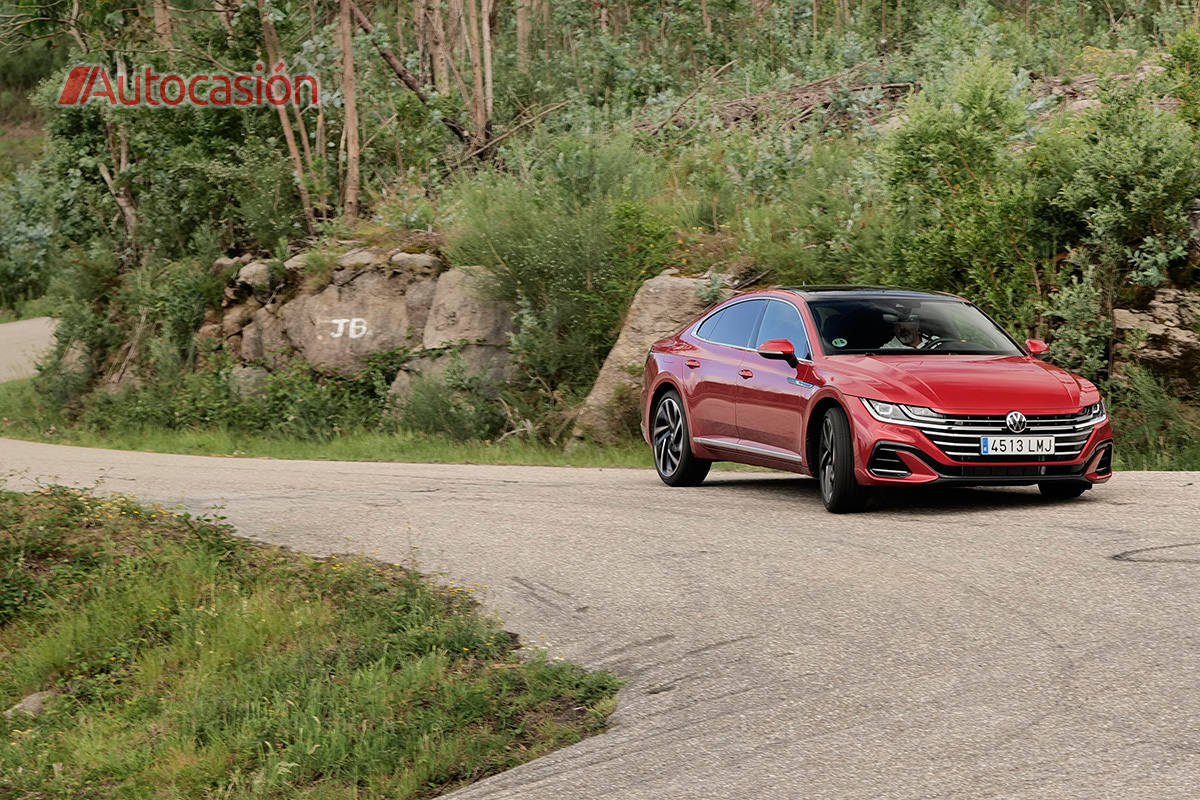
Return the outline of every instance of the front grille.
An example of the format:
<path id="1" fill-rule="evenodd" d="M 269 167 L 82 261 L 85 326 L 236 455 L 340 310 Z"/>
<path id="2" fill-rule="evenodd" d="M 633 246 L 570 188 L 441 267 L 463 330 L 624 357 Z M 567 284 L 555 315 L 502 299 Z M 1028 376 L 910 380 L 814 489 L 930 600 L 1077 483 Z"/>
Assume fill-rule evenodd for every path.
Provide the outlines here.
<path id="1" fill-rule="evenodd" d="M 915 420 L 910 423 L 923 432 L 946 456 L 959 461 L 1014 462 L 1044 462 L 1071 461 L 1079 456 L 1094 427 L 1107 419 L 1103 412 L 1093 415 L 1090 408 L 1076 414 L 1027 415 L 1027 428 L 1019 434 L 1013 434 L 1007 427 L 1004 415 L 952 415 L 929 420 Z M 983 455 L 979 452 L 981 436 L 1008 436 L 1012 435 L 1031 436 L 1053 435 L 1055 439 L 1055 455 Z"/>
<path id="2" fill-rule="evenodd" d="M 884 446 L 876 447 L 868 464 L 868 470 L 873 474 L 883 477 L 899 478 L 910 475 L 911 471 L 898 455 L 895 450 Z"/>

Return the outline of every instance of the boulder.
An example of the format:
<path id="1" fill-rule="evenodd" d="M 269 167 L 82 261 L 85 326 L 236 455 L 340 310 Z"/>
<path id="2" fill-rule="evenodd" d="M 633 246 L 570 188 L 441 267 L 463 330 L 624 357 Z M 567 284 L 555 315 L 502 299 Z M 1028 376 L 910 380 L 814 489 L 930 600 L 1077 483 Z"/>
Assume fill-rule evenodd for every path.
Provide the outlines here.
<path id="1" fill-rule="evenodd" d="M 306 261 L 303 253 L 292 257 L 283 263 L 283 267 L 289 272 L 295 274 L 303 274 L 307 268 Z"/>
<path id="2" fill-rule="evenodd" d="M 364 247 L 351 250 L 339 257 L 337 266 L 342 269 L 358 270 L 367 269 L 388 263 L 389 254 L 385 251 L 377 248 Z"/>
<path id="3" fill-rule="evenodd" d="M 1113 309 L 1114 331 L 1118 340 L 1113 359 L 1118 372 L 1121 364 L 1140 364 L 1165 380 L 1176 393 L 1184 394 L 1200 389 L 1200 292 L 1175 289 L 1158 289 L 1145 309 Z"/>
<path id="4" fill-rule="evenodd" d="M 482 294 L 476 269 L 455 268 L 447 271 L 438 278 L 423 336 L 423 347 L 436 348 L 464 340 L 495 345 L 507 345 L 512 327 L 512 312 L 498 303 L 490 301 Z"/>
<path id="5" fill-rule="evenodd" d="M 305 360 L 330 372 L 347 375 L 359 370 L 364 355 L 420 344 L 415 331 L 410 331 L 405 278 L 370 269 L 339 285 L 331 285 L 314 295 L 302 295 L 285 304 L 279 312 L 285 337 Z M 269 345 L 264 337 L 264 355 Z"/>
<path id="6" fill-rule="evenodd" d="M 613 406 L 639 396 L 641 371 L 649 348 L 656 341 L 672 334 L 703 312 L 709 304 L 700 299 L 700 291 L 708 288 L 708 282 L 701 278 L 679 276 L 670 270 L 646 281 L 638 291 L 630 307 L 617 340 L 605 361 L 592 389 L 579 410 L 570 448 L 588 438 L 605 443 L 612 443 L 623 435 L 617 422 L 621 412 Z"/>
<path id="7" fill-rule="evenodd" d="M 242 364 L 233 366 L 230 376 L 230 385 L 234 395 L 243 400 L 261 397 L 265 394 L 265 388 L 270 373 L 262 367 Z"/>
<path id="8" fill-rule="evenodd" d="M 439 282 L 436 277 L 431 277 L 413 281 L 407 285 L 405 297 L 409 326 L 409 333 L 413 340 L 423 342 L 425 329 L 428 322 Z"/>
<path id="9" fill-rule="evenodd" d="M 276 368 L 284 362 L 292 346 L 287 336 L 284 323 L 274 309 L 265 307 L 259 309 L 254 313 L 252 321 L 242 329 L 241 358 L 248 361 L 259 361 L 272 368 Z"/>
<path id="10" fill-rule="evenodd" d="M 389 262 L 392 266 L 412 272 L 435 274 L 441 271 L 443 267 L 441 260 L 435 255 L 427 253 L 410 253 L 402 251 L 396 251 L 390 255 Z"/>
<path id="11" fill-rule="evenodd" d="M 272 284 L 272 278 L 270 266 L 264 261 L 252 261 L 240 269 L 237 276 L 237 282 L 249 287 L 256 292 L 269 292 Z"/>
<path id="12" fill-rule="evenodd" d="M 227 312 L 225 313 L 221 323 L 221 333 L 223 337 L 227 338 L 237 333 L 251 321 L 254 312 L 247 304 L 240 304 L 229 308 Z"/>
<path id="13" fill-rule="evenodd" d="M 234 268 L 239 266 L 241 262 L 234 258 L 222 256 L 216 259 L 213 264 L 213 271 L 219 274 L 224 274 L 227 272 L 232 272 Z"/>
<path id="14" fill-rule="evenodd" d="M 44 691 L 31 694 L 25 697 L 19 702 L 4 712 L 5 718 L 10 719 L 19 714 L 26 717 L 35 718 L 41 715 L 45 709 L 47 703 L 57 694 L 53 691 Z"/>
<path id="15" fill-rule="evenodd" d="M 433 287 L 419 283 L 412 285 L 416 293 L 433 291 L 423 328 L 422 347 L 427 350 L 438 350 L 446 352 L 426 355 L 409 362 L 396 378 L 391 390 L 396 396 L 408 392 L 413 374 L 437 375 L 455 360 L 448 356 L 452 354 L 462 361 L 468 374 L 483 375 L 494 381 L 503 381 L 509 377 L 509 336 L 512 330 L 512 315 L 509 309 L 485 296 L 478 283 L 478 268 L 454 268 L 440 274 Z"/>

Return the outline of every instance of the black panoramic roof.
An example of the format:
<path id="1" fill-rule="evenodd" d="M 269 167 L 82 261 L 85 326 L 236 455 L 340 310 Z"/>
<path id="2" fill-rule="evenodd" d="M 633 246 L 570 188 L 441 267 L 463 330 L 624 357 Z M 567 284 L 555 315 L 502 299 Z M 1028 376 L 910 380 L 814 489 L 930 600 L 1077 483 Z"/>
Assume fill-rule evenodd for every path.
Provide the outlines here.
<path id="1" fill-rule="evenodd" d="M 847 297 L 857 296 L 864 297 L 934 298 L 939 298 L 961 299 L 955 295 L 943 292 L 934 292 L 873 286 L 853 285 L 813 285 L 815 286 L 781 287 L 784 291 L 789 291 L 808 299 Z"/>

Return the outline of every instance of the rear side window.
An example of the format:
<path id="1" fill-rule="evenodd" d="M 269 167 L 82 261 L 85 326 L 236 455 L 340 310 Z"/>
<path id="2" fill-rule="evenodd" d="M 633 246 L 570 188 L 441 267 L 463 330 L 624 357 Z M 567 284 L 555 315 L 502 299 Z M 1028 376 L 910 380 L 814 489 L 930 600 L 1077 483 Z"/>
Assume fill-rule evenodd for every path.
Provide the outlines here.
<path id="1" fill-rule="evenodd" d="M 748 300 L 726 307 L 704 321 L 697 330 L 697 336 L 710 342 L 744 348 L 751 347 L 751 338 L 758 325 L 765 304 L 765 300 Z"/>
<path id="2" fill-rule="evenodd" d="M 797 358 L 810 359 L 811 355 L 806 331 L 798 311 L 791 303 L 778 300 L 772 300 L 768 302 L 754 345 L 755 348 L 764 341 L 775 339 L 787 339 L 793 344 Z"/>

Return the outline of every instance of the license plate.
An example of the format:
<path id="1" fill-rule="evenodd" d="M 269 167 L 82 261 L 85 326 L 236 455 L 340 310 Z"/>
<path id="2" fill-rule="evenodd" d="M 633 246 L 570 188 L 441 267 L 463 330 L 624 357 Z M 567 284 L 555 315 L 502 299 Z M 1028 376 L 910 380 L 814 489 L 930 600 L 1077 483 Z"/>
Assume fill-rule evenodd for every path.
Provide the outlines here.
<path id="1" fill-rule="evenodd" d="M 981 437 L 981 455 L 1053 455 L 1055 450 L 1054 436 L 1004 436 L 992 437 Z"/>

